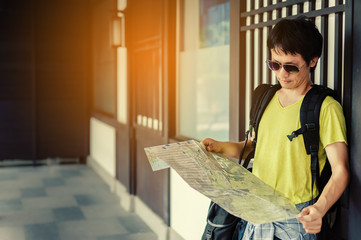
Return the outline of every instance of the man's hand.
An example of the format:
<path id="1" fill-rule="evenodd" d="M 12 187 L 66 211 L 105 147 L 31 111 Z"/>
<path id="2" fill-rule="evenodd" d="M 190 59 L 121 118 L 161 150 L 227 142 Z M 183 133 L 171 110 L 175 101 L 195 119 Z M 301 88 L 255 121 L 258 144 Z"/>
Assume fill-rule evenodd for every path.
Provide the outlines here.
<path id="1" fill-rule="evenodd" d="M 240 152 L 242 148 L 243 144 L 243 142 L 225 142 L 217 141 L 213 139 L 209 138 L 207 138 L 200 142 L 206 147 L 207 151 L 219 153 L 225 155 L 229 157 L 238 159 L 240 155 Z"/>
<path id="2" fill-rule="evenodd" d="M 314 204 L 303 209 L 297 218 L 303 225 L 303 227 L 307 233 L 314 234 L 318 233 L 321 231 L 323 214 L 322 213 Z"/>
<path id="3" fill-rule="evenodd" d="M 221 142 L 215 140 L 210 138 L 205 138 L 207 139 L 204 139 L 201 143 L 206 147 L 207 151 L 211 152 L 222 153 L 222 146 Z"/>

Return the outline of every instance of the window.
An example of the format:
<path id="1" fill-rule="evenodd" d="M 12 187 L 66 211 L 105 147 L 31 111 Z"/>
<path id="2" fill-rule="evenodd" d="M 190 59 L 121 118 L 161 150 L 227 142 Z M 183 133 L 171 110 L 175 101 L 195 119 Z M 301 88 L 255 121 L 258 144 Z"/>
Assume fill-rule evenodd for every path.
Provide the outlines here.
<path id="1" fill-rule="evenodd" d="M 180 9 L 178 39 L 178 86 L 177 91 L 178 105 L 178 134 L 182 136 L 188 137 L 200 140 L 206 137 L 210 137 L 220 140 L 229 140 L 229 60 L 230 56 L 229 45 L 230 5 L 229 0 L 182 0 L 180 3 Z"/>

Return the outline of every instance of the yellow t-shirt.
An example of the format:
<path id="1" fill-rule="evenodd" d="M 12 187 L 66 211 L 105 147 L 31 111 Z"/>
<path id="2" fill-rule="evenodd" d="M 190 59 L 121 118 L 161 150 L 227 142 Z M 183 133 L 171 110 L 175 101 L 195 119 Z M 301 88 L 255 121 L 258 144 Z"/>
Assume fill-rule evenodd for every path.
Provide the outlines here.
<path id="1" fill-rule="evenodd" d="M 302 134 L 290 141 L 286 136 L 300 128 L 300 110 L 303 99 L 303 97 L 293 104 L 284 108 L 280 104 L 278 100 L 278 93 L 276 93 L 268 105 L 263 115 L 259 125 L 256 150 L 254 160 L 253 169 L 253 173 L 266 183 L 285 195 L 295 204 L 306 202 L 311 200 L 312 196 L 311 191 L 311 184 L 312 180 L 310 166 L 310 155 L 307 155 Z M 320 135 L 319 152 L 320 172 L 323 168 L 326 160 L 325 146 L 337 142 L 346 142 L 346 130 L 345 121 L 341 105 L 331 97 L 327 96 L 321 106 L 320 119 Z M 313 196 L 318 196 L 318 191 L 315 186 Z"/>

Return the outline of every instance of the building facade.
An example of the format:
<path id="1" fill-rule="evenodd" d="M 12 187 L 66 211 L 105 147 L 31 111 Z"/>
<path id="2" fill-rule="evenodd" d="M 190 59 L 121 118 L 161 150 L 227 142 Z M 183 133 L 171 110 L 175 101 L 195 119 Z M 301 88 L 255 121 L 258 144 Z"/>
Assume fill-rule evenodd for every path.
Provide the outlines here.
<path id="1" fill-rule="evenodd" d="M 361 28 L 359 15 L 361 3 L 355 0 L 249 0 L 245 1 L 233 0 L 85 0 L 61 2 L 40 0 L 27 1 L 23 0 L 10 1 L 2 0 L 0 4 L 2 40 L 1 56 L 0 119 L 0 140 L 5 147 L 0 150 L 1 159 L 28 159 L 34 161 L 48 157 L 77 158 L 93 167 L 120 197 L 122 206 L 128 210 L 137 212 L 161 239 L 199 239 L 203 231 L 210 200 L 191 188 L 171 169 L 152 172 L 143 148 L 191 139 L 201 140 L 206 137 L 227 141 L 239 141 L 243 138 L 248 119 L 252 90 L 261 83 L 276 83 L 275 78 L 263 62 L 270 57 L 266 47 L 267 34 L 279 19 L 304 15 L 313 19 L 324 37 L 324 50 L 312 79 L 316 83 L 331 87 L 336 90 L 342 102 L 347 122 L 352 179 L 342 199 L 339 229 L 339 239 L 358 239 L 361 231 L 357 224 L 361 218 L 361 200 L 360 128 L 361 112 L 359 107 L 361 86 L 360 59 Z"/>

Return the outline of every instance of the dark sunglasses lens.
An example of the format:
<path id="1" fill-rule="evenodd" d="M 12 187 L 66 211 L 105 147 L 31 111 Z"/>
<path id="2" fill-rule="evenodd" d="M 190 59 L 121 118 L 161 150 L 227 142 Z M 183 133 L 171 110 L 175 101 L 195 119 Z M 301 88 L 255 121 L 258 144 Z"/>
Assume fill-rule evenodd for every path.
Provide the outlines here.
<path id="1" fill-rule="evenodd" d="M 267 61 L 268 66 L 271 70 L 276 71 L 278 71 L 280 69 L 281 65 L 279 63 L 272 61 Z"/>
<path id="2" fill-rule="evenodd" d="M 298 73 L 299 71 L 298 67 L 297 66 L 284 64 L 283 66 L 284 70 L 288 72 L 289 73 Z"/>

